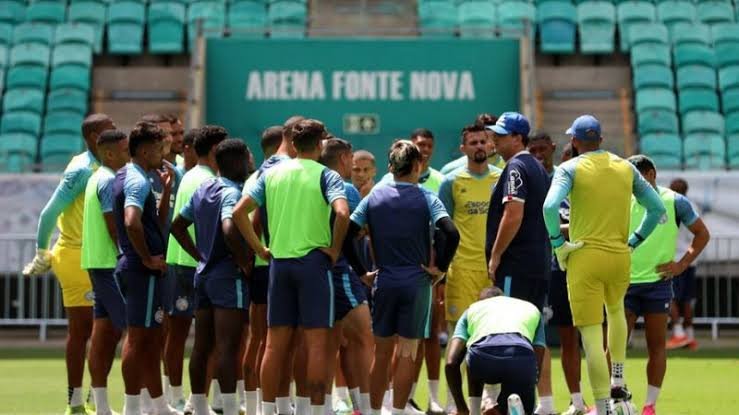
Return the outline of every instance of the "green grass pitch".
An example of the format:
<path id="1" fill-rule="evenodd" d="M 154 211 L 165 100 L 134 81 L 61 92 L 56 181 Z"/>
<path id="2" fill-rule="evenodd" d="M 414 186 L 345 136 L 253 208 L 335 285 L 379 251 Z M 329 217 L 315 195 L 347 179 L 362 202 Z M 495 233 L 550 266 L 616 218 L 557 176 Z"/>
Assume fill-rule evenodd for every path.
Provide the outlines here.
<path id="1" fill-rule="evenodd" d="M 667 374 L 657 408 L 660 414 L 673 415 L 707 415 L 736 414 L 739 400 L 739 349 L 724 350 L 680 351 L 670 353 Z M 62 414 L 65 408 L 66 390 L 66 379 L 63 351 L 58 349 L 0 349 L 0 414 Z M 626 370 L 627 381 L 634 395 L 634 403 L 641 409 L 646 389 L 645 367 L 646 361 L 645 352 L 641 350 L 630 350 Z M 569 398 L 564 381 L 557 351 L 553 350 L 553 382 L 557 410 L 565 411 Z M 117 412 L 122 409 L 123 390 L 119 359 L 117 359 L 111 373 L 109 384 L 110 403 Z M 418 403 L 425 407 L 427 399 L 425 369 L 415 396 Z M 588 404 L 593 402 L 587 381 L 587 374 L 583 365 L 583 392 Z M 442 373 L 441 397 L 445 399 L 446 391 Z M 89 378 L 86 373 L 85 384 L 85 394 L 89 383 Z M 189 390 L 187 376 L 185 374 L 185 391 Z"/>

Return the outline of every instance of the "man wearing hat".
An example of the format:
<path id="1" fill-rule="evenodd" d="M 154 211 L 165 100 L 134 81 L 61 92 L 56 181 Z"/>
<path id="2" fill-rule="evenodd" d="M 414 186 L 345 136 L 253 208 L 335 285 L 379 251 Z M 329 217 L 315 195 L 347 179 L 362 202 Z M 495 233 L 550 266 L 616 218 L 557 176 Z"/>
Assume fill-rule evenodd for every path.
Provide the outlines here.
<path id="1" fill-rule="evenodd" d="M 610 400 L 628 400 L 631 396 L 625 386 L 624 376 L 627 330 L 624 308 L 624 297 L 630 281 L 630 252 L 650 235 L 666 210 L 657 193 L 632 164 L 600 148 L 602 141 L 600 123 L 592 115 L 583 115 L 576 119 L 566 133 L 571 136 L 571 143 L 580 155 L 560 165 L 555 174 L 544 204 L 544 214 L 549 237 L 562 270 L 567 270 L 567 283 L 574 325 L 579 329 L 585 350 L 589 376 L 596 404 L 598 415 L 611 415 Z M 560 232 L 559 212 L 560 202 L 569 196 L 570 202 L 569 243 Z M 631 194 L 646 210 L 646 214 L 634 231 L 629 235 Z M 602 325 L 604 304 L 608 318 L 608 349 L 610 353 L 612 373 L 610 383 L 608 365 L 604 351 Z"/>

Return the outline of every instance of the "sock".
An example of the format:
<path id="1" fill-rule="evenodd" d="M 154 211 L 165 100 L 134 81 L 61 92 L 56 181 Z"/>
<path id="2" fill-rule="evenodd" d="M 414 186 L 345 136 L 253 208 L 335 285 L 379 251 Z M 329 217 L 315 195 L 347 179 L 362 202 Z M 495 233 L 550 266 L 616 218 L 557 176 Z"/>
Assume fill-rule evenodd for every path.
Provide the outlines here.
<path id="1" fill-rule="evenodd" d="M 165 397 L 164 394 L 163 394 L 158 397 L 152 399 L 153 405 L 155 410 L 158 414 L 162 414 L 169 413 L 169 406 Z"/>
<path id="2" fill-rule="evenodd" d="M 606 399 L 610 397 L 610 387 L 608 366 L 607 361 L 603 347 L 603 332 L 601 324 L 594 324 L 578 327 L 580 331 L 587 364 L 587 369 L 593 393 L 596 400 L 601 399 Z"/>
<path id="3" fill-rule="evenodd" d="M 410 392 L 408 400 L 410 401 L 410 400 L 414 399 L 416 389 L 417 385 L 417 382 L 413 382 Z"/>
<path id="4" fill-rule="evenodd" d="M 124 415 L 141 415 L 140 402 L 140 395 L 124 395 Z"/>
<path id="5" fill-rule="evenodd" d="M 310 407 L 311 411 L 311 415 L 324 415 L 324 410 L 325 404 L 323 405 L 311 405 Z"/>
<path id="6" fill-rule="evenodd" d="M 468 399 L 469 411 L 470 415 L 479 415 L 481 414 L 481 410 L 482 398 L 480 397 L 474 397 L 470 396 Z"/>
<path id="7" fill-rule="evenodd" d="M 262 415 L 261 407 L 260 403 L 262 402 L 262 392 L 260 388 L 257 388 L 256 392 L 257 394 L 257 415 Z"/>
<path id="8" fill-rule="evenodd" d="M 292 409 L 289 397 L 276 397 L 276 410 L 279 415 L 289 415 L 292 413 Z"/>
<path id="9" fill-rule="evenodd" d="M 258 404 L 257 393 L 256 391 L 245 391 L 245 405 L 246 415 L 257 415 L 257 408 Z"/>
<path id="10" fill-rule="evenodd" d="M 147 388 L 142 388 L 140 392 L 140 396 L 141 408 L 143 412 L 153 412 L 154 410 L 152 399 L 149 393 Z"/>
<path id="11" fill-rule="evenodd" d="M 391 411 L 392 415 L 403 415 L 405 411 L 405 409 L 401 409 L 395 408 L 393 407 Z"/>
<path id="12" fill-rule="evenodd" d="M 439 403 L 439 398 L 438 394 L 439 386 L 439 381 L 437 380 L 429 380 L 428 383 L 430 402 Z"/>
<path id="13" fill-rule="evenodd" d="M 578 393 L 572 393 L 571 395 L 572 405 L 576 407 L 575 408 L 583 410 L 585 409 L 585 405 L 583 397 L 581 392 L 576 392 Z"/>
<path id="14" fill-rule="evenodd" d="M 677 323 L 673 324 L 673 335 L 676 337 L 684 337 L 686 334 L 682 324 L 680 323 Z"/>
<path id="15" fill-rule="evenodd" d="M 380 409 L 371 409 L 371 415 L 382 415 L 382 410 Z"/>
<path id="16" fill-rule="evenodd" d="M 366 415 L 375 412 L 371 408 L 370 394 L 368 393 L 360 393 L 360 411 L 362 415 Z"/>
<path id="17" fill-rule="evenodd" d="M 310 415 L 310 398 L 306 397 L 296 396 L 295 401 L 295 415 Z"/>
<path id="18" fill-rule="evenodd" d="M 213 379 L 211 384 L 212 388 L 212 402 L 211 406 L 214 408 L 222 408 L 222 402 L 221 391 L 219 383 L 217 379 Z"/>
<path id="19" fill-rule="evenodd" d="M 597 415 L 613 415 L 610 404 L 610 400 L 608 399 L 600 399 L 596 401 Z"/>
<path id="20" fill-rule="evenodd" d="M 660 393 L 660 389 L 661 388 L 650 385 L 648 385 L 647 390 L 647 396 L 646 400 L 645 405 L 655 405 Z"/>
<path id="21" fill-rule="evenodd" d="M 295 381 L 291 381 L 290 384 L 288 397 L 297 397 L 297 388 L 296 383 Z"/>
<path id="22" fill-rule="evenodd" d="M 236 387 L 236 392 L 239 398 L 239 403 L 244 405 L 245 401 L 245 381 L 243 380 L 237 380 Z"/>
<path id="23" fill-rule="evenodd" d="M 68 405 L 71 407 L 75 407 L 80 406 L 84 404 L 83 397 L 83 392 L 81 387 L 68 387 Z"/>
<path id="24" fill-rule="evenodd" d="M 685 331 L 686 335 L 689 340 L 693 340 L 694 338 L 694 327 L 692 326 L 687 326 L 689 327 L 685 327 Z"/>
<path id="25" fill-rule="evenodd" d="M 547 414 L 555 412 L 554 409 L 554 404 L 553 397 L 551 396 L 539 396 L 538 405 L 539 403 L 539 410 L 542 412 Z"/>
<path id="26" fill-rule="evenodd" d="M 347 386 L 342 386 L 340 387 L 335 387 L 334 389 L 337 399 L 347 401 L 350 399 L 350 392 Z"/>
<path id="27" fill-rule="evenodd" d="M 496 404 L 501 391 L 501 384 L 495 384 L 491 385 L 485 384 L 483 391 L 483 398 L 487 397 L 491 401 Z"/>
<path id="28" fill-rule="evenodd" d="M 96 412 L 103 413 L 110 412 L 110 409 L 107 397 L 107 387 L 93 387 L 92 390 L 96 407 Z"/>
<path id="29" fill-rule="evenodd" d="M 385 391 L 383 398 L 382 405 L 387 407 L 392 408 L 392 390 L 390 389 Z"/>
<path id="30" fill-rule="evenodd" d="M 623 387 L 625 385 L 624 378 L 624 363 L 620 362 L 613 362 L 611 366 L 612 366 L 612 370 L 611 383 L 614 386 L 619 386 Z"/>
<path id="31" fill-rule="evenodd" d="M 447 388 L 447 413 L 454 412 L 456 412 L 456 404 L 449 388 Z"/>
<path id="32" fill-rule="evenodd" d="M 276 404 L 273 402 L 265 402 L 263 401 L 261 405 L 263 415 L 275 415 L 276 413 Z"/>
<path id="33" fill-rule="evenodd" d="M 191 394 L 190 399 L 193 409 L 193 415 L 209 415 L 209 410 L 207 398 L 205 394 Z"/>
<path id="34" fill-rule="evenodd" d="M 238 406 L 236 393 L 223 393 L 222 395 L 223 415 L 238 415 L 239 408 Z"/>
<path id="35" fill-rule="evenodd" d="M 162 378 L 162 385 L 163 395 L 164 395 L 167 402 L 172 402 L 173 398 L 170 381 L 169 377 L 167 375 L 163 375 Z"/>
<path id="36" fill-rule="evenodd" d="M 170 393 L 170 402 L 177 402 L 183 400 L 184 400 L 183 388 L 180 384 L 180 386 L 171 386 Z"/>
<path id="37" fill-rule="evenodd" d="M 357 411 L 358 410 L 359 410 L 361 405 L 360 396 L 360 389 L 357 387 L 350 389 L 348 391 L 352 404 L 353 410 Z M 337 395 L 339 395 L 339 388 L 337 388 Z"/>
<path id="38" fill-rule="evenodd" d="M 333 415 L 333 398 L 331 393 L 327 393 L 325 396 L 324 404 L 323 406 L 325 415 Z"/>

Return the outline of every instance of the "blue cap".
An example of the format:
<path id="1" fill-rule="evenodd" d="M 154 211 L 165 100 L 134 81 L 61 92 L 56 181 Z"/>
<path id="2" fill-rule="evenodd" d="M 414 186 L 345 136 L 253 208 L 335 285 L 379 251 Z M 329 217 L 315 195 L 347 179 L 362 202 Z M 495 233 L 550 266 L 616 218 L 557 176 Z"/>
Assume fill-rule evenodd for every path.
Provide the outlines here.
<path id="1" fill-rule="evenodd" d="M 599 122 L 593 115 L 583 115 L 574 120 L 572 126 L 565 133 L 580 140 L 588 141 L 597 140 L 601 139 L 601 127 Z"/>
<path id="2" fill-rule="evenodd" d="M 498 119 L 495 125 L 485 127 L 499 135 L 520 134 L 524 136 L 528 136 L 530 129 L 529 120 L 523 115 L 516 112 L 504 112 Z"/>

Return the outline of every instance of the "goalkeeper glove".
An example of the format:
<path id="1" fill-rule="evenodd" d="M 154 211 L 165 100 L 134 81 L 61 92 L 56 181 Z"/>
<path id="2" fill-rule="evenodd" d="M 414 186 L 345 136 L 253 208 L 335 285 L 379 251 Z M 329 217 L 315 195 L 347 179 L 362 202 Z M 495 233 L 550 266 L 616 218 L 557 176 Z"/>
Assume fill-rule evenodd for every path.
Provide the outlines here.
<path id="1" fill-rule="evenodd" d="M 562 245 L 555 249 L 555 253 L 561 270 L 565 271 L 567 267 L 567 260 L 570 254 L 575 251 L 581 248 L 585 244 L 581 241 L 572 242 L 565 241 Z"/>
<path id="2" fill-rule="evenodd" d="M 23 272 L 23 276 L 38 276 L 42 275 L 46 273 L 50 270 L 51 266 L 51 254 L 48 250 L 44 249 L 37 249 L 36 255 L 32 261 L 24 267 Z"/>

